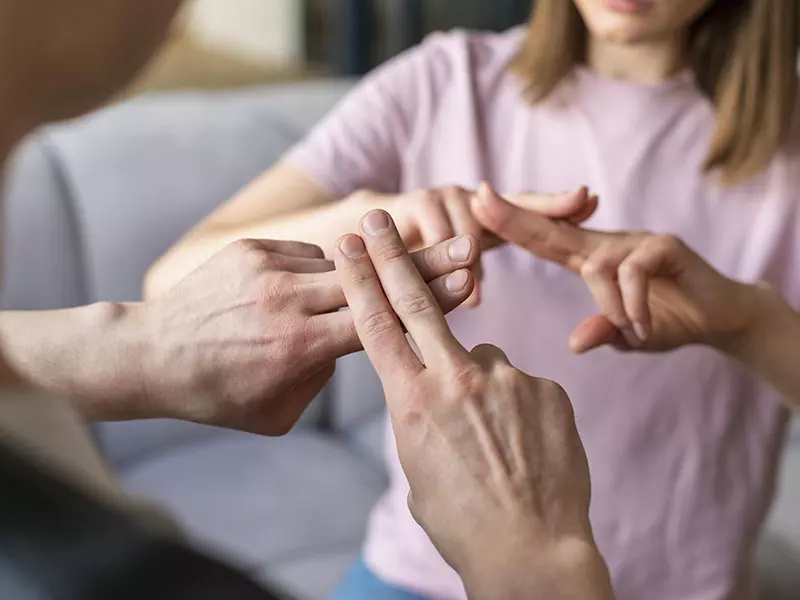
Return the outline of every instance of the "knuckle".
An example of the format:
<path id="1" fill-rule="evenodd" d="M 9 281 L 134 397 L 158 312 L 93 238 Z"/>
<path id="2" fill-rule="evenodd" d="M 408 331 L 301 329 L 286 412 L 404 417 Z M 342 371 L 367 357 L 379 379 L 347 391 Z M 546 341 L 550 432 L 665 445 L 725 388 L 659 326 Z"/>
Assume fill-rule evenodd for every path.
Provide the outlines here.
<path id="1" fill-rule="evenodd" d="M 561 385 L 551 380 L 543 379 L 537 379 L 538 396 L 539 400 L 547 405 L 557 416 L 567 419 L 574 419 L 574 410 L 569 396 Z"/>
<path id="2" fill-rule="evenodd" d="M 396 318 L 389 312 L 384 310 L 369 313 L 359 317 L 361 334 L 373 340 L 379 340 L 383 338 L 385 334 L 393 330 L 396 325 Z"/>
<path id="3" fill-rule="evenodd" d="M 257 272 L 271 270 L 275 268 L 277 264 L 276 256 L 272 253 L 264 249 L 263 245 L 256 240 L 245 239 L 234 242 L 234 246 L 241 255 L 245 266 L 249 270 Z"/>
<path id="4" fill-rule="evenodd" d="M 272 271 L 261 278 L 258 285 L 259 295 L 259 299 L 268 312 L 274 312 L 283 310 L 297 297 L 295 285 L 295 276 L 288 272 L 276 272 Z"/>
<path id="5" fill-rule="evenodd" d="M 355 286 L 364 286 L 373 284 L 377 278 L 376 274 L 372 268 L 356 267 L 357 268 L 347 269 L 346 276 Z"/>
<path id="6" fill-rule="evenodd" d="M 502 387 L 513 388 L 525 380 L 527 376 L 510 364 L 502 363 L 496 363 L 493 369 L 492 376 Z"/>
<path id="7" fill-rule="evenodd" d="M 396 309 L 398 313 L 409 316 L 427 314 L 433 311 L 436 305 L 433 299 L 429 294 L 421 293 L 408 293 L 396 299 Z"/>
<path id="8" fill-rule="evenodd" d="M 608 247 L 605 246 L 600 248 L 590 256 L 584 263 L 581 268 L 581 276 L 591 278 L 605 276 L 610 274 L 615 271 L 615 263 L 614 258 Z"/>
<path id="9" fill-rule="evenodd" d="M 408 254 L 406 248 L 399 243 L 393 242 L 389 242 L 382 245 L 375 253 L 372 260 L 376 263 L 391 263 L 403 259 Z"/>
<path id="10" fill-rule="evenodd" d="M 474 396 L 482 394 L 486 387 L 487 376 L 477 364 L 468 364 L 454 369 L 451 376 L 454 386 L 459 396 Z"/>
<path id="11" fill-rule="evenodd" d="M 436 190 L 430 189 L 419 189 L 411 193 L 412 199 L 420 203 L 424 206 L 430 205 L 432 203 L 437 203 L 441 201 L 440 193 Z"/>
<path id="12" fill-rule="evenodd" d="M 634 257 L 623 262 L 618 269 L 619 276 L 620 278 L 629 279 L 637 278 L 642 272 L 642 266 Z"/>
<path id="13" fill-rule="evenodd" d="M 683 242 L 676 236 L 668 234 L 658 234 L 650 237 L 650 242 L 654 248 L 665 253 L 670 253 L 681 250 L 683 246 Z"/>
<path id="14" fill-rule="evenodd" d="M 467 194 L 466 190 L 460 186 L 454 185 L 448 185 L 440 189 L 441 193 L 447 198 L 459 199 Z"/>

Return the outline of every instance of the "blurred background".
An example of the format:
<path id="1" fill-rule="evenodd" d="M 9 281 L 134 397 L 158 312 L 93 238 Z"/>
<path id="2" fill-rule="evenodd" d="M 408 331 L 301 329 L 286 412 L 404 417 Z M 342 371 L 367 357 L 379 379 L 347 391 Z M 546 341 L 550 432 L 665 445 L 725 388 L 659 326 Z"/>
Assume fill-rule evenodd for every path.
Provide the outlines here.
<path id="1" fill-rule="evenodd" d="M 0 295 L 2 309 L 47 310 L 105 301 L 135 301 L 141 298 L 142 280 L 148 267 L 188 230 L 278 160 L 351 89 L 356 79 L 374 66 L 420 41 L 429 32 L 457 27 L 500 31 L 526 21 L 533 0 L 189 0 L 160 55 L 124 95 L 140 97 L 83 119 L 42 129 L 25 142 L 6 174 L 4 282 Z M 193 424 L 164 420 L 93 425 L 92 433 L 118 479 L 130 493 L 170 509 L 195 544 L 236 564 L 258 580 L 277 582 L 300 600 L 327 600 L 360 552 L 367 516 L 388 483 L 383 457 L 385 406 L 380 384 L 363 354 L 340 360 L 334 380 L 306 413 L 300 426 L 288 438 L 275 440 Z M 769 599 L 800 599 L 800 421 L 787 446 L 780 491 L 758 551 L 758 575 Z"/>
<path id="2" fill-rule="evenodd" d="M 490 3 L 474 0 L 191 0 L 186 6 L 164 51 L 131 92 L 185 88 L 220 88 L 277 82 L 304 80 L 329 75 L 361 75 L 375 65 L 419 41 L 427 32 L 455 27 L 502 30 L 525 21 L 531 7 L 531 0 L 495 0 Z"/>

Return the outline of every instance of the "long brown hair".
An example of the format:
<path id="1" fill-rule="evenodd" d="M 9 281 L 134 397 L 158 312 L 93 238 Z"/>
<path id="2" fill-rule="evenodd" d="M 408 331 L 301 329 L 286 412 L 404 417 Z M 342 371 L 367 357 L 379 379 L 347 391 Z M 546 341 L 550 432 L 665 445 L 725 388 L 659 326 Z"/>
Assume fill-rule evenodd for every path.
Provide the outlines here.
<path id="1" fill-rule="evenodd" d="M 706 172 L 718 170 L 724 182 L 738 182 L 758 174 L 766 168 L 792 126 L 798 91 L 798 53 L 800 49 L 800 2 L 796 0 L 717 0 L 691 25 L 688 34 L 688 60 L 700 88 L 716 106 L 717 125 L 704 166 Z M 586 59 L 588 31 L 572 0 L 536 0 L 526 39 L 510 69 L 525 82 L 526 91 L 534 102 L 544 100 L 572 70 Z"/>

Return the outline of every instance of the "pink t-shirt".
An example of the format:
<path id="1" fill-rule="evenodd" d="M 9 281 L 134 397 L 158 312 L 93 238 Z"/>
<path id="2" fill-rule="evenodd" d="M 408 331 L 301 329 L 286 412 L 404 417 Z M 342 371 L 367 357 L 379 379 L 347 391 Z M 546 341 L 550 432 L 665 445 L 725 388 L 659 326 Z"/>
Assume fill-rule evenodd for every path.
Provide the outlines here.
<path id="1" fill-rule="evenodd" d="M 660 85 L 642 86 L 603 78 L 579 68 L 545 104 L 531 106 L 522 99 L 520 82 L 505 69 L 519 46 L 524 31 L 517 29 L 496 36 L 457 32 L 435 35 L 366 78 L 288 158 L 339 198 L 363 187 L 390 193 L 455 184 L 472 189 L 485 179 L 503 192 L 561 192 L 586 184 L 601 197 L 601 206 L 588 225 L 603 230 L 644 230 L 675 233 L 725 274 L 747 281 L 769 280 L 796 306 L 800 305 L 800 161 L 793 150 L 800 140 L 796 135 L 764 174 L 738 187 L 718 187 L 700 172 L 714 126 L 714 109 L 698 90 L 688 72 Z M 509 245 L 485 254 L 484 302 L 478 310 L 460 309 L 449 318 L 454 331 L 467 348 L 487 341 L 503 348 L 516 366 L 531 374 L 559 381 L 570 394 L 590 462 L 593 485 L 591 517 L 596 537 L 611 569 L 619 600 L 726 600 L 750 597 L 751 553 L 771 498 L 787 417 L 776 394 L 746 374 L 738 365 L 710 349 L 694 347 L 659 356 L 623 355 L 607 349 L 579 358 L 568 352 L 567 339 L 575 325 L 598 310 L 580 278 Z M 372 514 L 365 551 L 366 562 L 386 581 L 443 600 L 465 598 L 460 580 L 439 556 L 406 508 L 407 487 L 390 433 L 387 450 L 392 486 Z"/>

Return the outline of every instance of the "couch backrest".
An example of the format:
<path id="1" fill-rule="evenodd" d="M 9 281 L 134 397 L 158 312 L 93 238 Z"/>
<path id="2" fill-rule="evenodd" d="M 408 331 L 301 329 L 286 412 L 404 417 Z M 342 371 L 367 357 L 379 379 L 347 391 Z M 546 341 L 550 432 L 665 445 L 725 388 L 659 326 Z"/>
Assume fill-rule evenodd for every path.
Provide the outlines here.
<path id="1" fill-rule="evenodd" d="M 2 303 L 4 308 L 31 309 L 59 308 L 98 301 L 129 301 L 139 299 L 143 276 L 149 266 L 188 229 L 273 163 L 337 102 L 351 85 L 344 80 L 218 93 L 177 93 L 141 98 L 67 124 L 48 128 L 31 137 L 16 155 L 9 172 L 6 221 L 5 270 Z M 104 425 L 97 430 L 112 459 L 119 463 L 167 445 L 218 433 L 210 428 L 167 422 Z M 343 407 L 316 402 L 306 419 L 319 425 L 324 414 L 336 428 L 359 425 L 381 409 L 379 387 L 364 388 L 378 391 L 378 396 L 361 397 Z M 363 382 L 374 375 L 361 358 L 351 358 L 339 379 Z M 351 387 L 348 383 L 340 392 L 346 396 Z"/>

